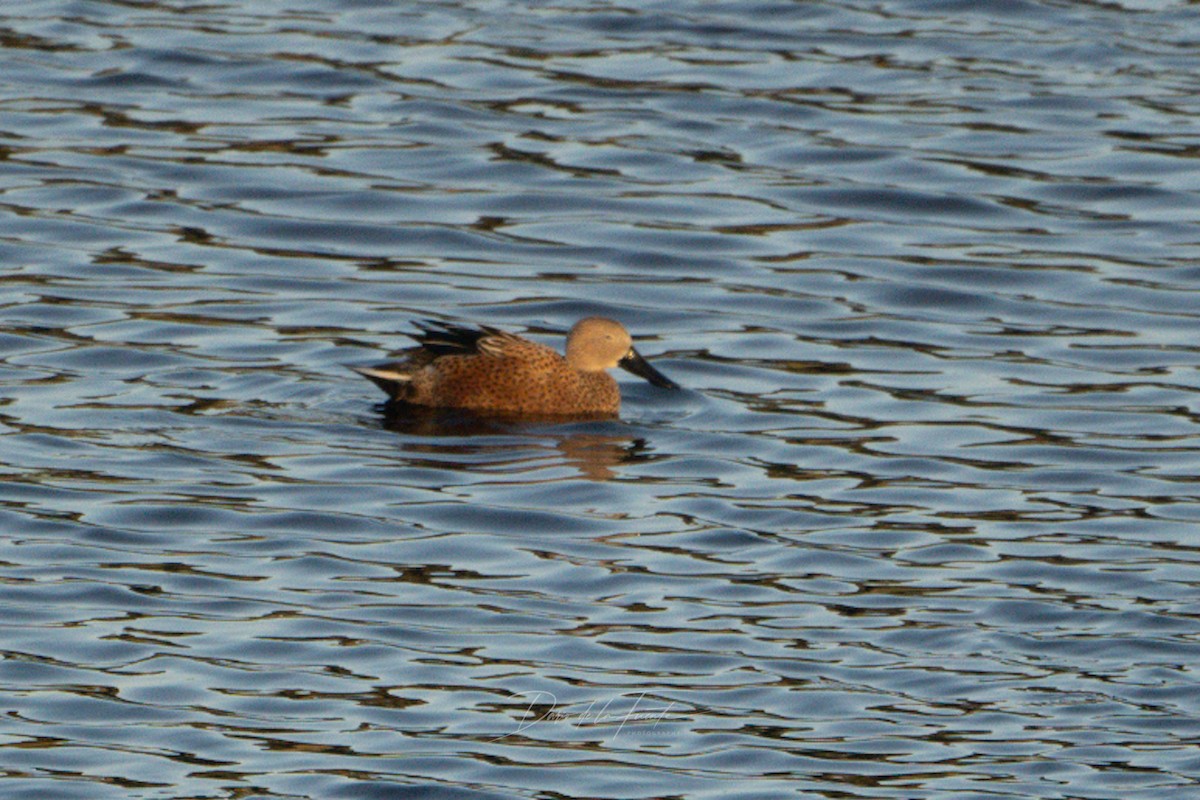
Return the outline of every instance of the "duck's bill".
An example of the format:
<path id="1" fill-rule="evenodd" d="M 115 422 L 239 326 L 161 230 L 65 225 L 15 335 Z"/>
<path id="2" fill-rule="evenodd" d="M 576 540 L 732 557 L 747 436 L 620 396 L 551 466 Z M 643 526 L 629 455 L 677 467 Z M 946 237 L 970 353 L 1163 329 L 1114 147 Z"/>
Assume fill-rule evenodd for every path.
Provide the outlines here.
<path id="1" fill-rule="evenodd" d="M 655 386 L 668 389 L 680 389 L 679 385 L 661 373 L 648 363 L 636 350 L 632 349 L 618 364 L 623 369 L 646 380 Z"/>

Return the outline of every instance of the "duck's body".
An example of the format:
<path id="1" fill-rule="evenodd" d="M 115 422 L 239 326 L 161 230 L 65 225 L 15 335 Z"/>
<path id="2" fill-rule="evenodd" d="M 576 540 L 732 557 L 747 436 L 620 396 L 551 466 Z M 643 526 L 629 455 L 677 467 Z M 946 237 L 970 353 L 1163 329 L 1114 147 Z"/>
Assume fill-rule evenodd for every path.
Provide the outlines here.
<path id="1" fill-rule="evenodd" d="M 399 360 L 369 367 L 352 367 L 382 388 L 393 401 L 422 406 L 529 415 L 555 415 L 616 414 L 621 403 L 618 385 L 606 370 L 617 365 L 665 389 L 679 387 L 652 367 L 634 349 L 629 334 L 621 324 L 608 318 L 588 317 L 575 324 L 568 336 L 565 358 L 551 348 L 516 335 L 487 327 L 466 327 L 443 323 L 419 323 L 420 333 L 411 334 L 418 346 L 403 351 Z"/>

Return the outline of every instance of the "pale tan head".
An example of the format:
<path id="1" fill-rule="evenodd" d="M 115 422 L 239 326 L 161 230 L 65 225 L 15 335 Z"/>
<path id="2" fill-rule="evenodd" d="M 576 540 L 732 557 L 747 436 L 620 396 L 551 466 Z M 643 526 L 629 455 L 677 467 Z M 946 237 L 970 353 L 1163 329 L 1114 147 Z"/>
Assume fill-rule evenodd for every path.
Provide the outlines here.
<path id="1" fill-rule="evenodd" d="M 566 360 L 570 366 L 584 372 L 600 372 L 618 366 L 649 381 L 654 385 L 666 388 L 678 388 L 677 384 L 660 373 L 642 358 L 633 347 L 631 336 L 622 324 L 612 319 L 601 317 L 587 317 L 576 323 L 568 334 L 566 349 Z"/>
<path id="2" fill-rule="evenodd" d="M 631 336 L 621 323 L 611 319 L 602 317 L 587 317 L 577 322 L 572 328 L 568 335 L 566 347 L 566 360 L 573 367 L 582 371 L 591 372 L 606 370 L 616 366 L 629 352 L 633 346 Z"/>

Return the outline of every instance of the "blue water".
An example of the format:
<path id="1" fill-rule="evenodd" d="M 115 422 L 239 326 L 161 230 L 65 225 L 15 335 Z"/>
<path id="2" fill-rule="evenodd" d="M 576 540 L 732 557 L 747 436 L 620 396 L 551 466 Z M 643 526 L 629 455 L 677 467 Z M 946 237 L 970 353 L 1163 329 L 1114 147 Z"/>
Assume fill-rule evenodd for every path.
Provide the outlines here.
<path id="1" fill-rule="evenodd" d="M 0 14 L 0 797 L 8 798 L 752 798 L 1183 798 L 1200 777 L 1200 538 L 1200 392 L 1199 79 L 1194 11 L 1187 3 L 609 3 L 114 2 L 26 2 Z M 386 416 L 377 389 L 346 369 L 404 346 L 414 318 L 494 325 L 555 345 L 576 318 L 598 313 L 622 319 L 649 360 L 687 389 L 670 394 L 624 375 L 621 419 L 559 422 Z"/>

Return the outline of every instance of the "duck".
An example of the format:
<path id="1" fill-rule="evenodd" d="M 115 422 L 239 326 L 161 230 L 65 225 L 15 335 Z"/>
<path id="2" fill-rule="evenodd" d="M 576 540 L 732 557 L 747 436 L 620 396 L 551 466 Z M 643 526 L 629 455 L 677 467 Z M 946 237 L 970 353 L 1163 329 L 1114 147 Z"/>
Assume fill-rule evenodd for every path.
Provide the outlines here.
<path id="1" fill-rule="evenodd" d="M 415 322 L 418 333 L 408 334 L 417 344 L 399 353 L 400 358 L 371 366 L 351 366 L 354 371 L 372 381 L 388 395 L 390 403 L 445 409 L 461 409 L 479 412 L 525 415 L 617 415 L 621 402 L 619 386 L 608 370 L 618 366 L 658 387 L 677 391 L 681 387 L 652 366 L 634 347 L 631 335 L 620 322 L 606 317 L 592 316 L 576 321 L 566 337 L 565 356 L 550 347 L 493 327 L 430 321 Z"/>

